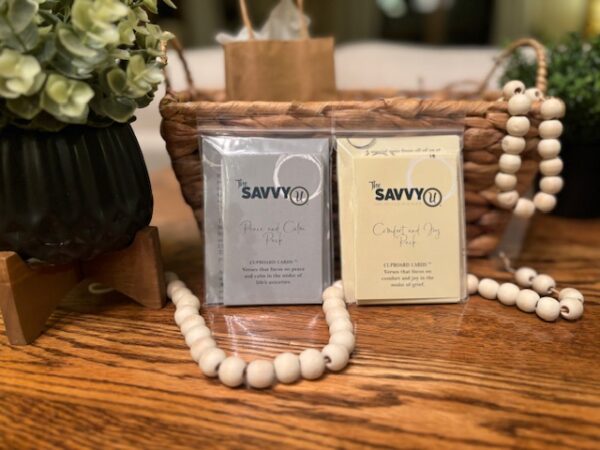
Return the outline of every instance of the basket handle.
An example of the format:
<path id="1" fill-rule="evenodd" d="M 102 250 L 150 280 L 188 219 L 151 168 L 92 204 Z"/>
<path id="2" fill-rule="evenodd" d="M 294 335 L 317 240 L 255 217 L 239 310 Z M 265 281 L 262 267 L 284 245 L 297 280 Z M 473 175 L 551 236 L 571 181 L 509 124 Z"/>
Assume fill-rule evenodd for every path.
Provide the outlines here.
<path id="1" fill-rule="evenodd" d="M 249 39 L 251 40 L 255 40 L 255 34 L 252 23 L 249 16 L 248 11 L 247 4 L 246 0 L 239 0 L 240 9 L 244 25 L 248 31 Z M 308 39 L 309 37 L 308 27 L 304 13 L 304 0 L 297 0 L 301 30 L 302 39 Z"/>
<path id="2" fill-rule="evenodd" d="M 493 75 L 502 63 L 519 48 L 524 47 L 531 47 L 535 52 L 537 68 L 536 75 L 536 88 L 544 94 L 546 93 L 547 87 L 547 63 L 545 47 L 538 41 L 532 38 L 523 38 L 513 42 L 496 57 L 494 65 L 488 74 L 481 83 L 476 93 L 480 95 L 484 92 L 490 81 Z"/>
<path id="3" fill-rule="evenodd" d="M 183 67 L 188 89 L 194 97 L 195 93 L 195 86 L 191 72 L 181 44 L 177 38 L 174 38 L 169 41 L 161 41 L 161 48 L 163 55 L 161 60 L 165 66 L 163 70 L 165 79 L 166 91 L 173 94 L 173 90 L 167 67 L 168 62 L 167 51 L 170 42 L 172 47 L 175 51 Z"/>

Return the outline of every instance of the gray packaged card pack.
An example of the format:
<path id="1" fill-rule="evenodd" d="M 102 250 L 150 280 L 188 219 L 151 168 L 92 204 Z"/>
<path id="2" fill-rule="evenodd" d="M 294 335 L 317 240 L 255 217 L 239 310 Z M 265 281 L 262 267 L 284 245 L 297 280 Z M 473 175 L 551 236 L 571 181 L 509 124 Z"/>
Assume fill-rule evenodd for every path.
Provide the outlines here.
<path id="1" fill-rule="evenodd" d="M 330 194 L 330 139 L 314 137 L 245 137 L 209 135 L 202 138 L 204 176 L 205 222 L 205 276 L 207 304 L 246 305 L 320 303 L 322 290 L 331 282 L 332 259 L 331 255 Z"/>

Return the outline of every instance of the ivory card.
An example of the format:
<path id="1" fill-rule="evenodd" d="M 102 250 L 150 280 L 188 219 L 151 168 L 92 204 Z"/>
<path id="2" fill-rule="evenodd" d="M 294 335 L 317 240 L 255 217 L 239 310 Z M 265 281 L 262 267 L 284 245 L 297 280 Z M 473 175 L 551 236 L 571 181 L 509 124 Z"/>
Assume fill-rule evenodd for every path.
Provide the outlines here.
<path id="1" fill-rule="evenodd" d="M 431 136 L 409 137 L 337 138 L 342 274 L 346 295 L 360 304 L 377 303 L 439 303 L 458 302 L 466 297 L 465 279 L 464 210 L 460 135 Z"/>

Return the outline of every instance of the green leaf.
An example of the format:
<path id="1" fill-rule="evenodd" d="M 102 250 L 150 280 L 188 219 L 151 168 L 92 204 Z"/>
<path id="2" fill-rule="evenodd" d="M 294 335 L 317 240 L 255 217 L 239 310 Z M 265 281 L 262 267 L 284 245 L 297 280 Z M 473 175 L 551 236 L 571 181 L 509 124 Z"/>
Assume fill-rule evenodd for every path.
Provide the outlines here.
<path id="1" fill-rule="evenodd" d="M 104 113 L 113 120 L 120 123 L 125 123 L 129 121 L 133 115 L 137 107 L 136 102 L 126 97 L 104 97 L 101 103 Z"/>
<path id="2" fill-rule="evenodd" d="M 98 52 L 94 49 L 87 47 L 83 42 L 82 38 L 76 34 L 75 30 L 69 28 L 65 26 L 60 26 L 57 31 L 57 34 L 59 41 L 65 49 L 69 51 L 73 56 L 83 58 L 96 58 Z"/>
<path id="3" fill-rule="evenodd" d="M 87 84 L 80 81 L 75 81 L 56 74 L 51 74 L 48 78 L 46 85 L 41 98 L 41 105 L 44 110 L 63 122 L 82 124 L 87 120 L 89 109 L 89 102 L 94 96 L 94 92 Z"/>
<path id="4" fill-rule="evenodd" d="M 119 68 L 115 68 L 108 72 L 106 77 L 108 85 L 114 94 L 122 94 L 125 90 L 127 86 L 127 77 L 126 72 Z"/>
<path id="5" fill-rule="evenodd" d="M 43 82 L 44 76 L 39 63 L 33 56 L 23 55 L 11 49 L 3 49 L 0 53 L 0 96 L 6 98 L 12 99 L 33 94 L 39 90 Z"/>
<path id="6" fill-rule="evenodd" d="M 38 45 L 39 39 L 39 32 L 37 27 L 35 23 L 30 23 L 23 31 L 18 34 L 18 38 L 22 50 L 28 52 L 34 49 Z"/>
<path id="7" fill-rule="evenodd" d="M 36 58 L 42 65 L 51 61 L 56 53 L 56 46 L 54 36 L 51 32 L 45 38 L 38 46 L 34 49 L 33 54 Z"/>
<path id="8" fill-rule="evenodd" d="M 19 117 L 23 119 L 30 120 L 34 118 L 42 110 L 39 95 L 29 97 L 19 97 L 21 98 L 7 100 L 7 108 L 12 112 Z"/>
<path id="9" fill-rule="evenodd" d="M 155 14 L 159 13 L 158 12 L 157 4 L 157 0 L 143 0 L 143 5 L 151 12 Z"/>
<path id="10" fill-rule="evenodd" d="M 0 38 L 9 36 L 15 34 L 21 34 L 33 20 L 38 10 L 38 3 L 32 0 L 4 0 L 4 7 L 1 11 L 0 16 Z"/>

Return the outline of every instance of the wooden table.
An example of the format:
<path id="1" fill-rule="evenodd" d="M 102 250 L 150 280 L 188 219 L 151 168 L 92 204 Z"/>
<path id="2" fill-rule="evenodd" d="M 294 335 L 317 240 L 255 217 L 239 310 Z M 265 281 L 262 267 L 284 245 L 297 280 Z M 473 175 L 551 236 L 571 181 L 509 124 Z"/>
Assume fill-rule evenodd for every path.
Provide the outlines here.
<path id="1" fill-rule="evenodd" d="M 464 305 L 349 308 L 357 327 L 358 347 L 347 370 L 315 382 L 303 382 L 262 392 L 227 388 L 199 373 L 172 319 L 173 304 L 160 311 L 147 310 L 116 294 L 92 296 L 83 287 L 69 296 L 51 318 L 49 330 L 32 346 L 11 348 L 0 334 L 0 447 L 8 449 L 33 448 L 217 448 L 390 448 L 394 447 L 475 448 L 533 447 L 538 448 L 600 448 L 600 221 L 579 221 L 540 216 L 534 221 L 521 262 L 554 275 L 560 284 L 580 288 L 587 298 L 584 318 L 576 323 L 547 323 L 500 303 L 475 297 Z M 323 346 L 328 333 L 319 307 L 314 307 L 210 308 L 203 311 L 222 347 L 246 357 L 272 357 L 282 351 Z M 198 232 L 170 171 L 153 176 L 156 201 L 155 224 L 160 227 L 166 266 L 176 271 L 197 290 L 201 285 L 201 255 Z M 472 261 L 469 269 L 479 274 L 509 279 L 488 261 Z"/>

